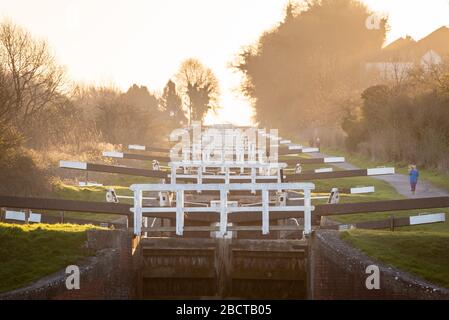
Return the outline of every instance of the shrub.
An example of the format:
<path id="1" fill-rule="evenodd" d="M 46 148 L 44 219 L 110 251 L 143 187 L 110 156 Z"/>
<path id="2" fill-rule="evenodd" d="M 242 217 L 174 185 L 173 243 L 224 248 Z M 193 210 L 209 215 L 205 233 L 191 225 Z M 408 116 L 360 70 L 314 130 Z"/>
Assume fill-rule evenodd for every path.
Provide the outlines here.
<path id="1" fill-rule="evenodd" d="M 50 191 L 48 180 L 44 170 L 36 165 L 32 153 L 28 151 L 22 146 L 23 140 L 14 128 L 3 126 L 0 130 L 0 182 L 0 194 L 7 195 L 20 195 L 24 196 L 35 195 L 44 195 Z"/>

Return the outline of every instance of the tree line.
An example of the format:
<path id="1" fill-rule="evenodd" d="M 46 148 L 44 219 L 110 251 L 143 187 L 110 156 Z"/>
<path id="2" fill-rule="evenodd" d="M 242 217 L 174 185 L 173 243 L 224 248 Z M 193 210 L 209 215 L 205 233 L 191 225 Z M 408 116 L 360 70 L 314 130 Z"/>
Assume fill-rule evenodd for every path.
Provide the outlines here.
<path id="1" fill-rule="evenodd" d="M 363 91 L 360 104 L 354 107 L 348 107 L 343 118 L 342 127 L 346 134 L 346 148 L 351 151 L 359 152 L 375 160 L 392 161 L 399 163 L 408 164 L 413 163 L 423 167 L 449 172 L 449 160 L 447 156 L 449 149 L 449 59 L 437 65 L 419 65 L 408 72 L 401 83 L 391 82 L 372 86 Z"/>
<path id="2" fill-rule="evenodd" d="M 106 144 L 119 145 L 136 144 L 153 145 L 162 143 L 172 129 L 185 125 L 192 120 L 203 120 L 209 110 L 218 108 L 219 84 L 212 70 L 196 59 L 191 58 L 184 61 L 175 75 L 169 80 L 160 94 L 150 91 L 147 87 L 134 84 L 125 93 L 112 86 L 97 87 L 78 84 L 71 81 L 65 70 L 56 60 L 52 54 L 47 42 L 36 38 L 26 30 L 10 21 L 2 21 L 0 25 L 0 181 L 0 193 L 34 194 L 48 191 L 50 186 L 48 182 L 51 175 L 50 170 L 62 156 L 88 160 L 96 159 Z"/>
<path id="3" fill-rule="evenodd" d="M 256 43 L 242 49 L 233 66 L 245 76 L 240 90 L 254 103 L 255 121 L 261 126 L 278 128 L 285 136 L 300 137 L 305 141 L 320 137 L 323 146 L 338 147 L 363 154 L 375 160 L 415 163 L 422 167 L 438 168 L 449 172 L 449 161 L 447 157 L 449 149 L 449 61 L 438 64 L 418 65 L 411 69 L 397 69 L 394 77 L 388 79 L 379 72 L 368 71 L 365 64 L 374 57 L 380 56 L 389 28 L 388 19 L 379 17 L 366 6 L 356 0 L 310 0 L 302 3 L 289 2 L 286 7 L 284 19 L 278 25 L 262 34 Z M 375 27 L 371 24 L 373 16 L 377 17 Z"/>
<path id="4" fill-rule="evenodd" d="M 379 21 L 379 28 L 373 30 L 366 28 L 366 22 L 373 13 L 364 5 L 357 1 L 347 0 L 314 0 L 299 4 L 291 1 L 286 8 L 284 20 L 277 26 L 263 34 L 256 43 L 243 49 L 234 63 L 234 67 L 241 71 L 244 76 L 242 91 L 253 102 L 255 109 L 255 120 L 263 126 L 279 128 L 285 133 L 304 133 L 306 129 L 315 128 L 336 127 L 341 116 L 342 102 L 352 98 L 355 92 L 359 92 L 373 81 L 366 73 L 364 66 L 366 59 L 381 49 L 385 39 L 387 28 L 387 22 L 384 18 Z"/>

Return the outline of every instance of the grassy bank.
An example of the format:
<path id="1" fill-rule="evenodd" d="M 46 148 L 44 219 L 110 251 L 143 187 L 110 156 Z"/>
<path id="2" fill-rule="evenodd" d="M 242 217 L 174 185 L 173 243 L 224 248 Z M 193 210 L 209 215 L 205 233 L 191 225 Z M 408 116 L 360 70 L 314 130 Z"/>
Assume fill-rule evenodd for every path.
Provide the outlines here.
<path id="1" fill-rule="evenodd" d="M 132 192 L 127 187 L 115 186 L 98 186 L 81 187 L 63 184 L 64 183 L 58 183 L 53 186 L 53 196 L 61 199 L 100 202 L 106 202 L 105 196 L 107 188 L 114 188 L 117 194 L 128 196 L 132 196 Z M 64 215 L 66 218 L 81 219 L 102 222 L 110 222 L 118 219 L 120 216 L 109 214 L 88 213 L 72 212 L 65 212 Z M 46 212 L 46 214 L 57 216 L 61 214 L 57 212 Z M 127 199 L 120 199 L 120 202 L 127 203 L 132 203 L 132 201 Z"/>
<path id="2" fill-rule="evenodd" d="M 430 226 L 425 226 L 429 229 L 424 231 L 417 229 L 409 229 L 398 232 L 394 232 L 378 230 L 353 230 L 342 233 L 342 238 L 353 246 L 358 248 L 366 254 L 381 262 L 418 276 L 426 280 L 444 287 L 449 288 L 449 255 L 447 251 L 449 243 L 449 229 L 435 230 Z"/>
<path id="3" fill-rule="evenodd" d="M 22 287 L 38 279 L 62 269 L 69 265 L 73 264 L 87 256 L 87 252 L 84 246 L 86 239 L 86 231 L 94 227 L 90 225 L 75 225 L 63 224 L 49 225 L 43 224 L 21 225 L 0 223 L 0 293 Z"/>
<path id="4" fill-rule="evenodd" d="M 106 202 L 105 198 L 107 189 L 112 188 L 115 190 L 118 195 L 127 196 L 133 196 L 133 192 L 128 187 L 133 184 L 148 183 L 156 183 L 160 180 L 156 178 L 139 177 L 117 174 L 105 174 L 104 181 L 108 182 L 108 185 L 102 186 L 92 186 L 82 187 L 64 183 L 57 179 L 52 184 L 52 193 L 53 197 L 62 199 L 71 200 L 102 202 Z M 92 221 L 105 222 L 111 222 L 120 218 L 120 216 L 108 214 L 87 213 L 71 212 L 65 212 L 64 215 L 66 218 L 81 219 Z M 120 203 L 125 203 L 132 204 L 132 199 L 120 199 Z M 57 212 L 46 212 L 46 214 L 57 216 L 61 214 Z M 100 182 L 104 182 L 101 178 Z"/>

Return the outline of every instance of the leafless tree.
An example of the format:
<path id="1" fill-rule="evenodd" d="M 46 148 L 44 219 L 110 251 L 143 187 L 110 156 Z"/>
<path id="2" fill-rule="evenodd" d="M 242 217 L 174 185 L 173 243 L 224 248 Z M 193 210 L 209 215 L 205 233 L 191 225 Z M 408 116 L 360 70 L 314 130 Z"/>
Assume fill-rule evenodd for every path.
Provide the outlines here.
<path id="1" fill-rule="evenodd" d="M 196 120 L 202 121 L 209 109 L 216 110 L 220 91 L 218 81 L 211 69 L 204 66 L 201 62 L 196 59 L 190 58 L 183 62 L 176 76 L 176 84 L 182 96 L 184 105 L 189 111 L 189 121 Z"/>
<path id="2" fill-rule="evenodd" d="M 60 97 L 60 90 L 63 86 L 64 72 L 62 68 L 57 65 L 45 41 L 35 39 L 27 31 L 7 21 L 0 24 L 0 66 L 1 78 L 0 91 L 3 99 L 4 94 L 8 93 L 7 100 L 2 101 L 1 112 L 4 117 L 13 118 L 16 124 L 22 126 L 28 125 L 31 118 L 37 112 L 42 111 Z"/>
<path id="3" fill-rule="evenodd" d="M 12 91 L 10 78 L 3 69 L 0 64 L 0 128 L 4 128 L 5 124 L 9 123 L 11 121 L 13 105 L 12 102 Z"/>

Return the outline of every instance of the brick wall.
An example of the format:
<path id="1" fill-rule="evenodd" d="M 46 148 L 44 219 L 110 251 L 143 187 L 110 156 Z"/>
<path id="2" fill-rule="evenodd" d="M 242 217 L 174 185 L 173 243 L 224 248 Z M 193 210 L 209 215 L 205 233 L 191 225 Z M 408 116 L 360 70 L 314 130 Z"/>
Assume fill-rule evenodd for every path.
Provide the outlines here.
<path id="1" fill-rule="evenodd" d="M 449 290 L 438 287 L 409 274 L 387 266 L 373 260 L 340 239 L 337 231 L 320 230 L 316 232 L 311 239 L 311 245 L 309 271 L 309 298 L 314 299 L 449 299 Z M 367 278 L 370 274 L 365 273 L 368 265 L 378 265 L 380 272 L 380 289 L 367 290 L 365 283 Z"/>
<path id="2" fill-rule="evenodd" d="M 135 269 L 137 266 L 133 259 L 132 249 L 134 241 L 132 233 L 124 230 L 90 230 L 87 235 L 88 239 L 87 244 L 88 248 L 94 255 L 76 264 L 80 269 L 80 290 L 67 290 L 65 283 L 67 275 L 66 276 L 65 269 L 41 279 L 34 283 L 26 287 L 9 292 L 0 294 L 0 300 L 3 299 L 131 299 L 136 297 L 136 274 Z"/>

